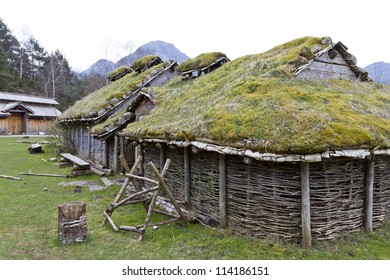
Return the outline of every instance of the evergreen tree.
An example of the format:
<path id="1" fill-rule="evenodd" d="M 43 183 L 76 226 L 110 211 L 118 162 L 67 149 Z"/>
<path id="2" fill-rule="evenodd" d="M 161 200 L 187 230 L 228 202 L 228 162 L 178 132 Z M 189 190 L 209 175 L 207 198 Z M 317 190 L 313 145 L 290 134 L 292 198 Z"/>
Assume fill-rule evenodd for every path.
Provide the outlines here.
<path id="1" fill-rule="evenodd" d="M 11 91 L 12 89 L 12 84 L 11 82 L 12 76 L 10 72 L 10 69 L 7 57 L 2 45 L 0 45 L 0 90 L 3 91 Z"/>

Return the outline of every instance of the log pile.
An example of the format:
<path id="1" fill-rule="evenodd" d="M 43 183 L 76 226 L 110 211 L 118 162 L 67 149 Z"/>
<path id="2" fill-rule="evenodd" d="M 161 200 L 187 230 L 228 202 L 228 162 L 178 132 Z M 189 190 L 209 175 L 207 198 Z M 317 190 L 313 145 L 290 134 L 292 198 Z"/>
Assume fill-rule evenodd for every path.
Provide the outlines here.
<path id="1" fill-rule="evenodd" d="M 115 231 L 124 230 L 138 233 L 139 235 L 138 241 L 143 241 L 147 227 L 164 225 L 181 220 L 188 225 L 188 214 L 186 215 L 173 196 L 169 189 L 164 179 L 170 164 L 170 159 L 166 160 L 164 167 L 160 174 L 155 165 L 151 161 L 148 165 L 156 180 L 145 177 L 135 175 L 136 170 L 139 168 L 142 162 L 142 157 L 138 157 L 132 168 L 129 168 L 123 157 L 120 157 L 121 163 L 126 172 L 126 179 L 112 204 L 103 212 L 104 218 L 102 225 L 106 224 L 108 222 Z M 117 226 L 111 217 L 113 213 L 118 207 L 137 203 L 142 203 L 146 211 L 146 216 L 143 224 L 133 226 L 123 225 Z M 159 210 L 155 209 L 160 193 L 165 193 L 170 203 L 172 204 L 176 211 L 174 214 L 167 211 Z M 154 223 L 151 222 L 151 218 L 153 213 L 161 214 L 170 217 L 170 219 L 162 222 Z M 130 182 L 132 183 L 136 190 L 136 192 L 124 198 L 123 197 Z M 146 182 L 154 186 L 147 188 L 142 188 L 140 183 L 138 184 L 139 181 Z"/>

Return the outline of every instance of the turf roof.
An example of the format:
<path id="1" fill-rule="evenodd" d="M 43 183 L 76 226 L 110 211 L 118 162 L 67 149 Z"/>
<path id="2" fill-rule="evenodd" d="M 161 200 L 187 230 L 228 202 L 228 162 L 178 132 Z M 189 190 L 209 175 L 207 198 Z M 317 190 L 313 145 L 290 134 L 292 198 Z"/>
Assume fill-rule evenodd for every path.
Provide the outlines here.
<path id="1" fill-rule="evenodd" d="M 211 73 L 195 80 L 185 81 L 176 78 L 160 89 L 156 89 L 157 95 L 156 108 L 139 122 L 128 125 L 124 132 L 140 137 L 161 138 L 168 134 L 173 139 L 184 140 L 183 131 L 192 138 L 235 147 L 250 142 L 249 146 L 253 151 L 283 153 L 300 153 L 305 154 L 325 151 L 329 149 L 358 148 L 390 148 L 390 87 L 377 85 L 373 83 L 351 82 L 340 80 L 326 80 L 312 81 L 293 79 L 295 68 L 291 62 L 295 60 L 303 48 L 328 47 L 321 44 L 321 38 L 304 37 L 276 47 L 262 54 L 250 55 L 236 59 Z"/>
<path id="2" fill-rule="evenodd" d="M 100 110 L 107 110 L 113 106 L 110 102 L 114 98 L 121 100 L 129 93 L 137 88 L 137 84 L 142 83 L 150 74 L 154 70 L 160 67 L 163 67 L 163 64 L 159 64 L 140 73 L 133 72 L 128 74 L 122 78 L 111 83 L 106 86 L 95 91 L 90 94 L 84 98 L 78 101 L 71 107 L 64 112 L 59 119 L 61 120 L 70 119 L 77 119 L 97 117 Z"/>
<path id="3" fill-rule="evenodd" d="M 192 59 L 187 60 L 181 63 L 178 67 L 178 71 L 183 72 L 189 71 L 190 70 L 201 69 L 208 66 L 217 60 L 226 56 L 224 53 L 220 52 L 212 52 L 208 53 L 204 53 Z"/>

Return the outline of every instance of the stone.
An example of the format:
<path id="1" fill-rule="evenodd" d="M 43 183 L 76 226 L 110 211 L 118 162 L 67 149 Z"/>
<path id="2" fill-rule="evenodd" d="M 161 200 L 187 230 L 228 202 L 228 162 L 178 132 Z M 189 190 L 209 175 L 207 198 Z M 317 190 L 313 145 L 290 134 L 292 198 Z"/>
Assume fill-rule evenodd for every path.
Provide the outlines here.
<path id="1" fill-rule="evenodd" d="M 321 44 L 327 45 L 331 45 L 332 44 L 332 40 L 331 37 L 327 36 L 328 37 L 324 37 L 321 42 Z"/>
<path id="2" fill-rule="evenodd" d="M 324 48 L 319 45 L 316 45 L 312 47 L 311 50 L 312 53 L 315 54 L 319 52 Z"/>
<path id="3" fill-rule="evenodd" d="M 114 106 L 115 105 L 119 103 L 119 99 L 117 98 L 112 98 L 109 102 L 110 104 Z"/>
<path id="4" fill-rule="evenodd" d="M 119 117 L 117 121 L 117 125 L 123 125 L 126 121 L 123 117 Z"/>
<path id="5" fill-rule="evenodd" d="M 299 55 L 305 58 L 309 61 L 310 60 L 314 57 L 313 53 L 312 53 L 310 48 L 306 47 L 303 47 L 300 52 Z"/>
<path id="6" fill-rule="evenodd" d="M 133 114 L 131 112 L 127 112 L 123 114 L 122 117 L 126 120 L 131 119 L 129 118 L 133 117 Z"/>
<path id="7" fill-rule="evenodd" d="M 100 116 L 104 114 L 105 113 L 105 109 L 100 109 L 98 112 L 98 116 Z"/>

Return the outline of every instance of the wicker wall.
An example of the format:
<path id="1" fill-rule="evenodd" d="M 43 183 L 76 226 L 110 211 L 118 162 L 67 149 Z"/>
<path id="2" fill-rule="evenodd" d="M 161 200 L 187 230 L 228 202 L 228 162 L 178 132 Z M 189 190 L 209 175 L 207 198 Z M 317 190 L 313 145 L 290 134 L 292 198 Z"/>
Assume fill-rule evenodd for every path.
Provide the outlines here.
<path id="1" fill-rule="evenodd" d="M 276 239 L 285 239 L 300 243 L 302 236 L 301 221 L 301 163 L 273 163 L 253 160 L 250 164 L 245 164 L 243 158 L 235 156 L 226 156 L 227 223 L 237 234 L 252 236 L 258 238 L 270 237 Z M 365 183 L 367 160 L 339 158 L 332 159 L 316 163 L 310 163 L 310 191 L 311 229 L 312 239 L 317 241 L 331 239 L 349 234 L 363 228 L 364 218 Z M 220 218 L 219 191 L 219 153 L 200 151 L 196 153 L 190 152 L 191 181 L 190 197 L 193 210 L 219 222 Z M 385 222 L 390 221 L 390 156 L 377 156 L 375 160 L 373 220 L 374 228 L 378 228 Z M 169 149 L 165 147 L 165 157 L 171 159 L 171 164 L 166 177 L 167 183 L 177 200 L 184 201 L 184 187 L 185 183 L 184 170 L 184 155 L 183 148 Z M 160 164 L 160 150 L 152 144 L 144 147 L 145 164 L 151 161 L 159 168 Z M 153 178 L 149 168 L 145 166 L 146 176 Z"/>
<path id="2" fill-rule="evenodd" d="M 166 181 L 174 197 L 179 201 L 185 201 L 184 188 L 185 183 L 184 182 L 185 178 L 184 177 L 184 153 L 183 149 L 178 149 L 170 150 L 172 149 L 167 149 L 166 157 L 170 159 L 171 161 L 166 177 Z"/>
<path id="3" fill-rule="evenodd" d="M 373 219 L 373 227 L 376 228 L 380 227 L 384 222 L 390 222 L 390 157 L 383 157 L 376 157 L 375 164 L 374 190 L 374 196 Z"/>
<path id="4" fill-rule="evenodd" d="M 275 238 L 280 238 L 298 240 L 301 235 L 300 225 L 301 221 L 300 182 L 300 165 L 284 164 L 277 164 L 255 161 L 248 165 L 245 164 L 242 158 L 230 156 L 226 160 L 227 172 L 227 201 L 228 225 L 234 227 L 236 232 L 240 234 L 263 238 L 267 236 Z"/>
<path id="5" fill-rule="evenodd" d="M 214 220 L 219 222 L 219 156 L 215 153 L 202 152 L 195 154 L 191 152 L 190 156 L 191 176 L 191 189 L 190 193 L 191 199 L 191 205 L 201 214 L 209 217 Z"/>
<path id="6" fill-rule="evenodd" d="M 364 215 L 363 211 L 364 203 L 365 177 L 365 171 L 366 161 L 362 160 L 344 159 L 334 159 L 317 163 L 310 163 L 310 188 L 311 210 L 311 222 L 312 236 L 314 240 L 332 239 L 358 230 L 362 228 Z"/>

